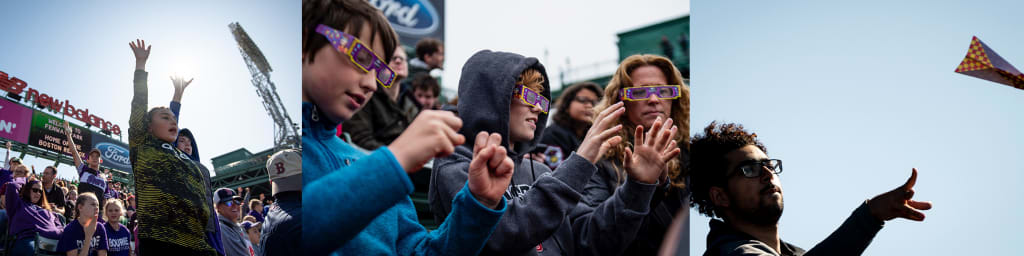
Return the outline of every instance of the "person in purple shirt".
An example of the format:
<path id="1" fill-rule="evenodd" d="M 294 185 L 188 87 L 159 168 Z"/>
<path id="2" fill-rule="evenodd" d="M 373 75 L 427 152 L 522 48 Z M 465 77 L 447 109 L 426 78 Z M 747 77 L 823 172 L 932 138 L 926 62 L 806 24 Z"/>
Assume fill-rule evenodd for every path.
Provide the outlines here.
<path id="1" fill-rule="evenodd" d="M 109 198 L 104 204 L 105 211 L 103 216 L 106 223 L 102 225 L 107 235 L 108 255 L 115 256 L 131 256 L 131 248 L 130 244 L 132 235 L 126 227 L 120 223 L 124 216 L 124 207 L 122 202 L 118 199 L 114 198 Z"/>
<path id="2" fill-rule="evenodd" d="M 44 194 L 42 184 L 32 176 L 28 178 L 15 178 L 10 182 L 6 184 L 5 205 L 10 221 L 9 234 L 15 238 L 15 242 L 10 249 L 12 255 L 28 255 L 33 254 L 35 247 L 35 233 L 46 238 L 55 239 L 60 238 L 61 232 L 60 223 L 54 212 L 52 212 Z"/>
<path id="3" fill-rule="evenodd" d="M 263 218 L 264 209 L 259 199 L 252 199 L 249 203 L 249 209 L 251 209 L 248 213 L 249 216 L 253 216 L 257 221 L 261 223 L 264 222 L 264 216 Z"/>
<path id="4" fill-rule="evenodd" d="M 106 179 L 101 176 L 100 169 L 101 160 L 100 159 L 101 154 L 100 150 L 94 148 L 88 153 L 88 158 L 83 162 L 81 154 L 78 150 L 72 150 L 72 157 L 78 172 L 79 178 L 78 193 L 82 194 L 86 192 L 91 192 L 101 201 L 105 199 L 105 193 L 108 185 Z M 64 124 L 65 132 L 67 136 L 67 140 L 70 144 L 71 148 L 76 149 L 77 147 L 73 139 L 73 131 L 69 123 L 65 120 Z M 98 210 L 102 211 L 102 204 Z"/>
<path id="5" fill-rule="evenodd" d="M 86 192 L 79 195 L 75 205 L 77 210 L 75 219 L 66 226 L 59 240 L 57 247 L 57 252 L 63 253 L 68 256 L 106 256 L 109 247 L 106 233 L 104 228 L 98 228 L 99 212 L 99 202 L 95 194 L 91 192 Z M 83 246 L 87 246 L 88 249 L 83 250 Z"/>

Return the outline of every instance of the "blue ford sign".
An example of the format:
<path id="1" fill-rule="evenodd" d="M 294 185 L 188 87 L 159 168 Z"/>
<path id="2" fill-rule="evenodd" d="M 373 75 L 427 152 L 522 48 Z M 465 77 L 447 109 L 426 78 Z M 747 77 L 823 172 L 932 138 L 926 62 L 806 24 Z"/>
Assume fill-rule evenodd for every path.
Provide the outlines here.
<path id="1" fill-rule="evenodd" d="M 444 16 L 443 12 L 444 4 L 443 0 L 369 0 L 369 2 L 380 10 L 387 18 L 399 36 L 403 45 L 413 46 L 422 38 L 429 37 L 443 40 Z"/>
<path id="2" fill-rule="evenodd" d="M 103 164 L 122 170 L 131 170 L 131 165 L 129 155 L 129 150 L 119 145 L 107 142 L 105 142 L 96 144 L 94 148 L 99 149 L 101 153 L 101 157 L 103 160 Z"/>

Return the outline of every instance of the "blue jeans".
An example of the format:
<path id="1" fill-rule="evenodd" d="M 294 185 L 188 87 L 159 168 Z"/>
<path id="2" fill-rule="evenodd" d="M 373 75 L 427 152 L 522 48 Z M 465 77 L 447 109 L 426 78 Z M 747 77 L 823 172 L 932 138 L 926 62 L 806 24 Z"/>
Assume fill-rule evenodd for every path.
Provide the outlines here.
<path id="1" fill-rule="evenodd" d="M 27 256 L 34 255 L 36 245 L 34 237 L 30 237 L 15 241 L 10 251 L 11 253 L 8 255 L 19 256 Z"/>

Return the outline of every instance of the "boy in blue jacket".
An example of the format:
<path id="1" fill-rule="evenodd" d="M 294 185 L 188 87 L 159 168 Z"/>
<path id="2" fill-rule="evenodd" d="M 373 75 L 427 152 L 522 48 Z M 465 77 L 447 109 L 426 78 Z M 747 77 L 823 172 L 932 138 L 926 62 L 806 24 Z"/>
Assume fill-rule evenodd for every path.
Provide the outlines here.
<path id="1" fill-rule="evenodd" d="M 455 147 L 465 142 L 465 138 L 456 132 L 461 126 L 461 120 L 448 111 L 423 111 L 391 145 L 364 154 L 335 136 L 336 127 L 353 116 L 373 94 L 378 84 L 385 88 L 391 87 L 395 74 L 387 64 L 398 44 L 397 36 L 382 13 L 367 2 L 360 0 L 307 0 L 303 2 L 302 55 L 303 147 L 303 206 L 316 211 L 305 211 L 303 218 L 305 255 L 339 254 L 344 255 L 407 255 L 412 254 L 473 255 L 478 254 L 505 210 L 503 195 L 513 173 L 513 164 L 498 143 L 480 145 L 480 154 L 487 156 L 486 167 L 470 173 L 467 183 L 453 200 L 453 209 L 439 229 L 429 232 L 420 224 L 410 197 L 413 187 L 407 173 L 417 171 L 433 157 L 450 155 Z"/>

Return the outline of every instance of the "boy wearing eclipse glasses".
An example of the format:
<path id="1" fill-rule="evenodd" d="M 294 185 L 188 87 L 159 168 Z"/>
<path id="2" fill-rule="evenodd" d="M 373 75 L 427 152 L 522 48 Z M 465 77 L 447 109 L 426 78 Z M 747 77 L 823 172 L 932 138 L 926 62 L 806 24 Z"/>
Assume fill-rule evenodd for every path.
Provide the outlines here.
<path id="1" fill-rule="evenodd" d="M 438 229 L 430 232 L 420 225 L 410 195 L 414 190 L 407 173 L 418 171 L 433 157 L 451 154 L 466 139 L 456 132 L 463 123 L 452 112 L 424 110 L 395 141 L 368 154 L 364 154 L 336 137 L 336 127 L 353 116 L 376 91 L 377 86 L 390 88 L 396 75 L 387 64 L 398 44 L 397 35 L 379 10 L 363 0 L 305 0 L 303 4 L 302 44 L 303 166 L 303 207 L 333 214 L 306 214 L 303 218 L 304 254 L 313 255 L 339 254 L 378 255 L 444 254 L 459 255 L 477 255 L 505 210 L 505 202 L 501 197 L 512 174 L 511 163 L 498 163 L 470 173 L 471 177 L 452 200 L 453 209 Z"/>

